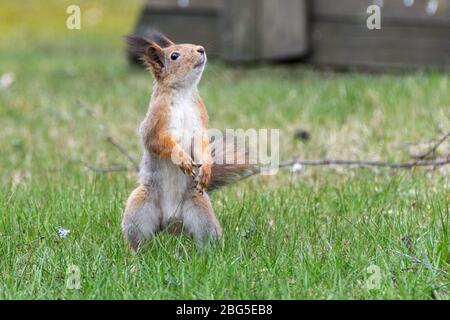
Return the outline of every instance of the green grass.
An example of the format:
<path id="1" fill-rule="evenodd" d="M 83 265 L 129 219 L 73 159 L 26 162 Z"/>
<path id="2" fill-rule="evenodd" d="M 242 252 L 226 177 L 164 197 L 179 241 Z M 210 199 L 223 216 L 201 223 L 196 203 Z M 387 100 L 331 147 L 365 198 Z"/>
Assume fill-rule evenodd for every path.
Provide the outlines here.
<path id="1" fill-rule="evenodd" d="M 13 85 L 0 93 L 0 299 L 140 298 L 145 299 L 172 298 L 246 298 L 434 299 L 449 299 L 449 167 L 433 171 L 422 169 L 405 172 L 366 169 L 308 168 L 298 174 L 283 171 L 272 177 L 255 177 L 212 194 L 213 206 L 224 230 L 224 241 L 199 252 L 191 239 L 160 234 L 136 256 L 130 253 L 121 237 L 120 222 L 125 200 L 137 182 L 134 172 L 99 174 L 85 168 L 84 161 L 98 167 L 127 163 L 126 159 L 105 141 L 97 124 L 86 110 L 90 110 L 109 127 L 112 135 L 138 157 L 141 151 L 136 130 L 145 113 L 151 89 L 150 75 L 127 66 L 120 37 L 132 29 L 137 5 L 123 7 L 119 2 L 81 1 L 82 6 L 93 6 L 104 13 L 98 25 L 71 32 L 64 28 L 66 2 L 48 1 L 43 9 L 38 2 L 0 3 L 0 74 L 13 71 L 16 79 Z M 300 155 L 307 159 L 319 158 L 408 160 L 410 148 L 423 149 L 427 144 L 411 145 L 407 143 L 429 141 L 450 129 L 450 74 L 445 72 L 415 73 L 400 75 L 339 74 L 323 72 L 299 65 L 267 65 L 239 68 L 212 61 L 201 83 L 201 91 L 209 111 L 212 128 L 280 128 L 282 159 Z M 67 289 L 68 269 L 73 264 L 81 270 L 81 290 Z M 366 269 L 374 264 L 380 268 L 380 286 L 372 291 L 365 286 L 370 276 Z M 310 142 L 299 142 L 293 138 L 297 128 L 307 129 L 311 134 Z M 56 233 L 58 226 L 72 230 L 67 238 L 59 239 Z M 24 13 L 21 4 L 31 5 L 30 12 Z M 440 154 L 448 151 L 448 144 L 439 149 Z"/>

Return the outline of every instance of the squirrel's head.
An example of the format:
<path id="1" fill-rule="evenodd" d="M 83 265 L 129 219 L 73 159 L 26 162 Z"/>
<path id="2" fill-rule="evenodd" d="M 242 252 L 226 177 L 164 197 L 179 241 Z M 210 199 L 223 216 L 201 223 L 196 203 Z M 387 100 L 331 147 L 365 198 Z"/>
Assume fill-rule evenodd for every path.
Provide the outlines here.
<path id="1" fill-rule="evenodd" d="M 207 60 L 205 51 L 203 47 L 191 44 L 176 44 L 157 31 L 152 31 L 145 37 L 134 35 L 130 35 L 126 37 L 129 52 L 139 57 L 149 68 L 157 81 L 170 86 L 186 86 L 198 83 L 203 72 Z"/>

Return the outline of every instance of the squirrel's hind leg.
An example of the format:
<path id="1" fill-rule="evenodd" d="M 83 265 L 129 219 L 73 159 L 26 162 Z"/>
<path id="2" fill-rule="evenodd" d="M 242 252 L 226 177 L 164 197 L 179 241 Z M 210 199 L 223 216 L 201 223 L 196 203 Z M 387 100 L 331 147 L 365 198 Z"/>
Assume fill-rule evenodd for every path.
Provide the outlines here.
<path id="1" fill-rule="evenodd" d="M 222 235 L 222 230 L 212 208 L 209 197 L 206 192 L 202 194 L 202 193 L 195 191 L 187 198 L 183 204 L 182 211 L 183 227 L 184 231 L 193 236 L 199 248 L 200 248 L 207 242 L 219 239 Z"/>
<path id="2" fill-rule="evenodd" d="M 156 202 L 156 197 L 154 189 L 150 186 L 146 185 L 141 185 L 135 189 L 128 198 L 122 222 L 122 230 L 124 237 L 128 242 L 135 253 L 143 240 L 151 238 L 161 227 L 161 211 Z"/>

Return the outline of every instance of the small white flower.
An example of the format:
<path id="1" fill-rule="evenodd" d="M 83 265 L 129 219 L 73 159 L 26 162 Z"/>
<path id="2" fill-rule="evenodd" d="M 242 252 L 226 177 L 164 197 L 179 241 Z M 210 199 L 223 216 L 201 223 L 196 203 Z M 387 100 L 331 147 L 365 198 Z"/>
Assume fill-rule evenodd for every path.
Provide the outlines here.
<path id="1" fill-rule="evenodd" d="M 14 73 L 9 72 L 0 76 L 0 89 L 6 89 L 8 88 L 14 83 L 15 77 Z"/>
<path id="2" fill-rule="evenodd" d="M 405 191 L 401 193 L 403 196 L 410 197 L 416 197 L 417 195 L 417 194 L 416 190 L 412 189 Z"/>
<path id="3" fill-rule="evenodd" d="M 274 226 L 275 224 L 273 219 L 271 217 L 268 221 L 269 226 L 272 228 L 274 228 Z"/>
<path id="4" fill-rule="evenodd" d="M 293 173 L 297 173 L 302 171 L 303 169 L 303 165 L 299 163 L 296 163 L 292 166 L 291 171 Z"/>
<path id="5" fill-rule="evenodd" d="M 61 238 L 66 238 L 69 234 L 70 232 L 71 231 L 62 227 L 58 227 L 57 232 L 58 237 Z"/>

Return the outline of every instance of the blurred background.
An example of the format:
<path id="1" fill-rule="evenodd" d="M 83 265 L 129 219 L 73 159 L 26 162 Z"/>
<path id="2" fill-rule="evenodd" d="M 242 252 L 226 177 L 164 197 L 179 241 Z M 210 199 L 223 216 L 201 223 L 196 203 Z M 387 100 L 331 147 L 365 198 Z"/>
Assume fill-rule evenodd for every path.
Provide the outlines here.
<path id="1" fill-rule="evenodd" d="M 345 0 L 341 1 L 325 0 L 286 0 L 282 1 L 260 0 L 163 0 L 157 1 L 147 0 L 140 16 L 136 31 L 144 35 L 149 28 L 155 27 L 171 35 L 177 41 L 188 41 L 194 43 L 204 43 L 210 53 L 228 61 L 290 60 L 346 68 L 377 69 L 427 67 L 448 67 L 450 60 L 450 41 L 449 37 L 450 17 L 450 2 L 446 0 Z M 376 14 L 377 27 L 372 27 Z"/>
<path id="2" fill-rule="evenodd" d="M 144 35 L 150 28 L 157 28 L 178 42 L 191 42 L 204 45 L 212 59 L 201 82 L 202 93 L 209 109 L 212 126 L 219 128 L 282 128 L 282 157 L 298 154 L 304 157 L 390 158 L 397 159 L 406 156 L 391 146 L 412 141 L 428 141 L 448 129 L 449 95 L 448 70 L 450 55 L 450 4 L 447 0 L 334 1 L 330 0 L 238 1 L 201 0 L 105 1 L 76 1 L 80 11 L 80 29 L 67 28 L 73 13 L 68 8 L 74 2 L 61 0 L 39 1 L 0 1 L 0 27 L 2 34 L 0 41 L 2 166 L 9 170 L 1 170 L 3 178 L 28 176 L 30 171 L 42 172 L 40 167 L 53 168 L 83 161 L 103 165 L 109 162 L 109 150 L 101 148 L 104 138 L 86 112 L 94 113 L 108 123 L 113 134 L 124 141 L 138 159 L 140 151 L 135 129 L 146 111 L 152 81 L 148 74 L 130 66 L 133 57 L 127 56 L 122 36 L 133 31 Z M 381 30 L 367 29 L 367 7 L 374 3 L 381 7 Z M 351 72 L 336 74 L 337 69 Z"/>

